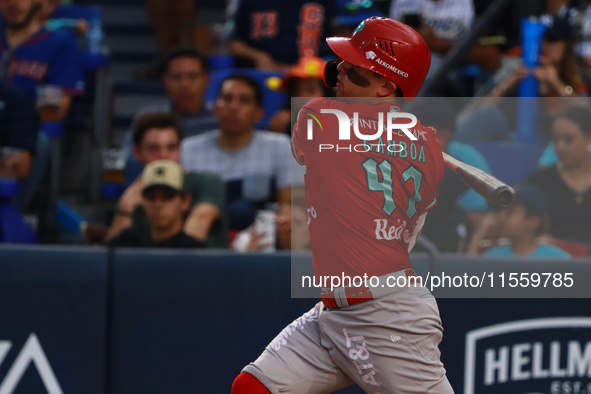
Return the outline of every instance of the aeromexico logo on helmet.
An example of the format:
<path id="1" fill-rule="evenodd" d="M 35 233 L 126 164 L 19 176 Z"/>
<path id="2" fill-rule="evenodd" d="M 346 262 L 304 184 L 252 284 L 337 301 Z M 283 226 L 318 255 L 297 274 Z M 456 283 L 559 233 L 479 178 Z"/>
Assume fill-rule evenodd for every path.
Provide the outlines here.
<path id="1" fill-rule="evenodd" d="M 378 57 L 376 53 L 373 51 L 366 51 L 365 53 L 366 59 L 372 60 L 376 62 L 382 66 L 389 69 L 405 78 L 408 78 L 408 73 L 403 71 L 392 65 L 387 63 Z"/>

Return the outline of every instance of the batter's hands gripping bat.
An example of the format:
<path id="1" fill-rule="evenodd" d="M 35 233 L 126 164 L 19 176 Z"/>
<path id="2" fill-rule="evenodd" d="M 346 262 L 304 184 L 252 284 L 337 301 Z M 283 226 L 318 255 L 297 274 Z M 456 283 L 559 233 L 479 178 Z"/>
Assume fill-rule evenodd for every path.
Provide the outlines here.
<path id="1" fill-rule="evenodd" d="M 488 173 L 475 167 L 469 165 L 458 160 L 444 152 L 443 153 L 444 161 L 446 166 L 456 174 L 470 187 L 496 207 L 501 208 L 508 206 L 513 200 L 515 191 L 509 186 L 495 177 Z"/>

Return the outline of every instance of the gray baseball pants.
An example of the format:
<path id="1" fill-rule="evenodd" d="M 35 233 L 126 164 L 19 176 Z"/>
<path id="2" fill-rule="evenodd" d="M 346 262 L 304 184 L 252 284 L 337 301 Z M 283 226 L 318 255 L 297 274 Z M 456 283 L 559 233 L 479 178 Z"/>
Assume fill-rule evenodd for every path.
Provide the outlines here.
<path id="1" fill-rule="evenodd" d="M 326 308 L 322 302 L 287 326 L 266 348 L 256 361 L 246 366 L 243 371 L 251 374 L 259 380 L 273 393 L 328 393 L 355 383 L 368 393 L 380 394 L 416 393 L 453 394 L 453 390 L 446 377 L 438 346 L 442 338 L 442 326 L 436 301 L 428 289 L 421 287 L 396 288 L 389 293 L 371 300 L 338 309 Z"/>

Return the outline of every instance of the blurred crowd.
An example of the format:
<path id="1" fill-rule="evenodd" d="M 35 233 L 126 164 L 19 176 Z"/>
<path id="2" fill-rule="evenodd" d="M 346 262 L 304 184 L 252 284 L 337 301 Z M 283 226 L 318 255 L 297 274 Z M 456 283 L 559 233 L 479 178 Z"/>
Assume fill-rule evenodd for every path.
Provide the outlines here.
<path id="1" fill-rule="evenodd" d="M 591 3 L 583 0 L 510 1 L 500 0 L 228 0 L 226 4 L 196 0 L 145 0 L 160 50 L 160 56 L 134 72 L 134 77 L 163 85 L 167 102 L 138 109 L 116 154 L 124 164 L 115 182 L 122 186 L 107 221 L 79 220 L 80 236 L 87 243 L 126 247 L 222 248 L 240 251 L 309 250 L 307 223 L 313 213 L 307 210 L 303 188 L 303 171 L 291 158 L 290 138 L 292 121 L 291 99 L 334 95 L 323 83 L 324 65 L 334 58 L 323 38 L 350 35 L 365 18 L 384 15 L 403 21 L 418 31 L 431 49 L 432 63 L 425 89 L 409 108 L 425 125 L 435 127 L 444 151 L 462 161 L 503 178 L 507 174 L 516 190 L 515 203 L 499 210 L 448 172 L 417 248 L 478 255 L 565 258 L 588 255 L 591 244 L 591 111 L 587 97 L 591 76 Z M 89 93 L 97 88 L 92 74 L 109 62 L 102 44 L 105 32 L 96 14 L 67 12 L 80 4 L 55 0 L 0 0 L 0 241 L 38 243 L 43 220 L 53 221 L 55 198 L 50 180 L 56 141 L 70 127 L 87 127 L 94 103 Z M 201 21 L 198 14 L 212 7 L 224 8 L 223 32 Z M 214 97 L 209 106 L 205 94 L 216 80 Z M 285 101 L 275 103 L 278 92 Z"/>

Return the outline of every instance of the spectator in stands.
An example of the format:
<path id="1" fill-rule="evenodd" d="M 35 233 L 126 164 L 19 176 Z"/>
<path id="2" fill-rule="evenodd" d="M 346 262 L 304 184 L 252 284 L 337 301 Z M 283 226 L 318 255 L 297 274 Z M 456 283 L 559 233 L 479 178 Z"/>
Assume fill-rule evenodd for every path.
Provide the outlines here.
<path id="1" fill-rule="evenodd" d="M 270 118 L 268 127 L 270 131 L 282 132 L 291 136 L 291 102 L 290 98 L 299 97 L 329 97 L 334 95 L 333 90 L 325 86 L 323 80 L 324 69 L 325 63 L 323 59 L 316 57 L 305 57 L 299 59 L 297 64 L 295 65 L 284 75 L 280 88 L 288 93 L 288 98 L 283 109 L 279 110 Z"/>
<path id="2" fill-rule="evenodd" d="M 582 243 L 588 246 L 591 244 L 591 159 L 588 154 L 591 149 L 591 116 L 588 110 L 579 106 L 569 106 L 564 111 L 557 115 L 552 123 L 552 131 L 553 143 L 560 161 L 555 165 L 541 169 L 532 174 L 526 179 L 526 183 L 534 185 L 547 193 L 551 203 L 549 237 L 574 242 Z"/>
<path id="3" fill-rule="evenodd" d="M 585 96 L 587 91 L 573 53 L 572 32 L 567 22 L 560 18 L 546 15 L 543 19 L 548 25 L 544 34 L 540 59 L 540 66 L 528 71 L 522 63 L 518 62 L 511 73 L 487 93 L 485 98 L 477 101 L 464 115 L 465 121 L 461 123 L 456 136 L 459 141 L 513 140 L 513 134 L 507 114 L 513 110 L 514 105 L 510 105 L 506 111 L 501 111 L 498 106 L 503 104 L 500 97 L 518 97 L 518 83 L 529 75 L 533 75 L 539 82 L 539 96 L 550 98 L 540 102 L 545 106 L 540 112 L 541 117 L 551 116 L 565 106 L 564 101 L 559 98 Z M 548 143 L 546 130 L 541 129 L 538 133 L 539 140 L 543 143 Z M 537 125 L 542 126 L 550 123 L 547 118 L 539 121 Z"/>
<path id="4" fill-rule="evenodd" d="M 565 97 L 585 95 L 587 90 L 574 56 L 572 30 L 567 21 L 561 18 L 550 15 L 545 15 L 542 20 L 546 21 L 547 25 L 544 35 L 540 60 L 540 66 L 531 71 L 540 83 L 540 97 Z M 489 93 L 488 97 L 500 97 L 510 95 L 514 97 L 515 93 L 511 91 L 519 81 L 530 73 L 521 64 L 511 76 Z"/>
<path id="5" fill-rule="evenodd" d="M 184 187 L 184 172 L 178 163 L 170 160 L 157 160 L 145 166 L 141 179 L 141 190 L 142 204 L 149 223 L 149 233 L 135 227 L 129 227 L 120 234 L 107 242 L 107 246 L 132 247 L 163 247 L 186 248 L 203 248 L 206 244 L 186 234 L 183 229 L 184 218 L 191 205 L 191 196 Z"/>
<path id="6" fill-rule="evenodd" d="M 204 101 L 205 92 L 209 82 L 209 70 L 207 57 L 198 50 L 191 47 L 178 47 L 167 54 L 162 63 L 162 81 L 170 102 L 163 104 L 150 105 L 140 109 L 133 118 L 130 130 L 125 135 L 123 145 L 123 154 L 126 159 L 125 171 L 126 185 L 138 176 L 143 168 L 131 154 L 133 142 L 133 131 L 137 122 L 144 114 L 159 112 L 170 112 L 181 120 L 184 132 L 183 138 L 201 134 L 217 127 L 217 121 L 214 115 L 205 108 Z"/>
<path id="7" fill-rule="evenodd" d="M 223 183 L 216 174 L 187 171 L 184 175 L 184 187 L 191 194 L 193 203 L 184 225 L 185 232 L 199 241 L 204 241 L 210 247 L 222 248 L 227 247 L 227 230 L 225 220 L 225 199 Z M 173 115 L 166 113 L 151 113 L 141 117 L 135 125 L 133 155 L 144 166 L 156 160 L 168 160 L 179 162 L 180 158 L 180 144 L 182 137 L 182 127 Z M 132 226 L 140 230 L 147 228 L 147 223 L 146 215 L 141 203 L 142 184 L 139 177 L 127 188 L 119 200 L 116 213 L 106 236 L 107 241 L 112 238 L 128 227 Z"/>
<path id="8" fill-rule="evenodd" d="M 537 163 L 539 167 L 545 167 L 555 165 L 558 161 L 558 156 L 555 149 L 553 144 L 551 143 L 546 147 L 542 153 L 539 157 Z M 591 150 L 588 154 L 591 155 Z"/>
<path id="9" fill-rule="evenodd" d="M 209 71 L 208 58 L 200 51 L 191 47 L 178 47 L 167 54 L 163 61 L 162 67 L 163 85 L 171 101 L 163 107 L 155 108 L 145 108 L 139 111 L 140 115 L 147 112 L 171 112 L 181 118 L 185 132 L 184 137 L 198 135 L 217 126 L 216 120 L 212 113 L 205 108 L 204 101 L 205 92 L 209 83 Z"/>
<path id="10" fill-rule="evenodd" d="M 310 56 L 322 56 L 331 54 L 323 38 L 331 35 L 330 23 L 334 12 L 334 0 L 309 1 L 305 0 L 286 0 L 282 1 L 270 0 L 238 0 L 238 5 L 231 10 L 233 26 L 231 49 L 232 54 L 237 57 L 239 65 L 261 69 L 276 70 L 286 70 L 301 57 Z"/>
<path id="11" fill-rule="evenodd" d="M 134 117 L 130 129 L 124 137 L 124 144 L 125 156 L 128 156 L 131 150 L 133 131 L 138 120 L 147 113 L 162 112 L 169 112 L 181 119 L 184 132 L 183 138 L 201 134 L 217 127 L 217 121 L 213 114 L 205 108 L 204 101 L 205 92 L 209 83 L 209 70 L 207 57 L 197 49 L 190 47 L 179 47 L 174 49 L 165 56 L 162 63 L 162 81 L 169 99 L 168 103 L 147 106 L 139 110 Z"/>
<path id="12" fill-rule="evenodd" d="M 501 235 L 510 238 L 510 244 L 492 247 L 485 252 L 484 256 L 505 257 L 553 258 L 566 259 L 570 258 L 570 254 L 557 246 L 540 242 L 539 237 L 548 228 L 548 216 L 550 209 L 550 204 L 548 198 L 543 191 L 534 186 L 526 185 L 516 188 L 515 201 L 508 207 L 504 208 L 500 211 L 498 219 L 501 227 Z"/>
<path id="13" fill-rule="evenodd" d="M 469 188 L 450 170 L 446 168 L 444 180 L 437 194 L 437 206 L 429 213 L 429 229 L 425 228 L 422 233 L 430 239 L 441 252 L 465 252 L 472 242 L 472 235 L 480 231 L 480 227 L 486 217 L 491 215 L 487 201 L 473 190 Z M 438 138 L 441 143 L 443 151 L 466 163 L 490 173 L 491 171 L 486 160 L 480 152 L 469 145 L 453 140 L 454 131 L 456 126 L 456 109 L 448 99 L 438 98 L 426 98 L 418 101 L 411 112 L 416 115 L 423 125 L 434 127 L 437 131 Z"/>
<path id="14" fill-rule="evenodd" d="M 218 173 L 226 184 L 230 229 L 244 229 L 253 222 L 256 210 L 264 208 L 270 202 L 289 203 L 291 194 L 290 186 L 291 182 L 290 164 L 291 156 L 289 136 L 271 132 L 255 130 L 255 124 L 263 115 L 261 86 L 255 80 L 245 75 L 231 75 L 222 81 L 214 107 L 214 112 L 221 127 L 199 136 L 183 139 L 181 150 L 181 161 L 185 168 L 192 171 L 205 171 Z"/>
<path id="15" fill-rule="evenodd" d="M 82 64 L 75 37 L 69 32 L 64 30 L 51 32 L 46 29 L 38 16 L 42 4 L 40 0 L 8 0 L 0 2 L 0 12 L 3 22 L 0 28 L 0 80 L 4 80 L 21 89 L 31 98 L 36 99 L 38 87 L 44 85 L 52 85 L 60 87 L 62 92 L 57 110 L 51 115 L 52 119 L 41 120 L 59 120 L 64 118 L 68 112 L 73 94 L 80 94 L 84 87 Z"/>

